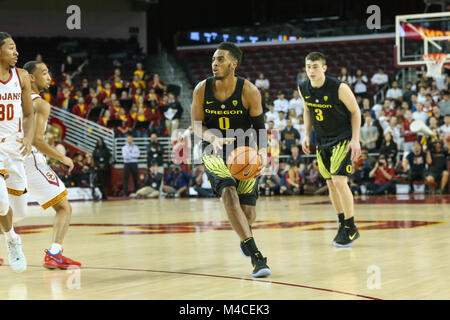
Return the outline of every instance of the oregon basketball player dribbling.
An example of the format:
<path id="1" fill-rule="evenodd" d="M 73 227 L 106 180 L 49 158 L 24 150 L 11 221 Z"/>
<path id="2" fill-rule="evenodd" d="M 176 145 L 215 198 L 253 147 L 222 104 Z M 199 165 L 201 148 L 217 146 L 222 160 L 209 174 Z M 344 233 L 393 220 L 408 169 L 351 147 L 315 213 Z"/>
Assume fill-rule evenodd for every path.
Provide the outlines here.
<path id="1" fill-rule="evenodd" d="M 358 230 L 354 223 L 354 209 L 353 196 L 347 182 L 348 177 L 352 172 L 352 162 L 358 159 L 361 151 L 359 139 L 361 120 L 360 110 L 355 97 L 349 86 L 332 77 L 324 76 L 327 68 L 325 56 L 319 52 L 311 52 L 306 57 L 305 62 L 308 79 L 299 86 L 299 91 L 304 103 L 304 116 L 305 138 L 302 144 L 302 148 L 306 155 L 310 153 L 310 134 L 313 125 L 316 133 L 317 158 L 319 167 L 319 171 L 323 178 L 326 179 L 332 204 L 338 214 L 339 224 L 338 232 L 332 243 L 338 247 L 349 247 L 359 236 Z"/>
<path id="2" fill-rule="evenodd" d="M 251 226 L 255 219 L 256 215 L 255 207 L 258 196 L 258 184 L 255 178 L 259 177 L 266 162 L 266 149 L 267 141 L 260 93 L 256 87 L 247 80 L 235 76 L 235 70 L 238 66 L 242 57 L 242 52 L 237 46 L 231 43 L 224 42 L 219 45 L 212 58 L 212 69 L 214 76 L 200 82 L 194 90 L 191 112 L 192 126 L 195 134 L 203 139 L 203 152 L 202 161 L 214 192 L 222 198 L 230 222 L 241 241 L 241 251 L 245 256 L 250 257 L 254 268 L 252 276 L 256 278 L 268 276 L 272 273 L 266 264 L 267 260 L 258 249 L 252 235 Z M 254 178 L 246 181 L 236 180 L 231 174 L 226 165 L 227 153 L 225 149 L 231 151 L 227 146 L 232 144 L 236 148 L 236 142 L 242 139 L 239 132 L 247 131 L 252 128 L 257 131 L 256 140 L 262 164 Z M 213 148 L 211 154 L 206 150 Z M 220 150 L 223 155 L 217 155 Z"/>

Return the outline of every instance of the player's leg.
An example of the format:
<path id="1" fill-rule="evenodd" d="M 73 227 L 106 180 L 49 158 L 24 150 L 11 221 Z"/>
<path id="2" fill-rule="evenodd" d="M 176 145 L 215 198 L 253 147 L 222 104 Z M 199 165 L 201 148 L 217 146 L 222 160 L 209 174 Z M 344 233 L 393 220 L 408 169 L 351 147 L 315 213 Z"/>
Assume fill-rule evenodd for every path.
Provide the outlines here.
<path id="1" fill-rule="evenodd" d="M 43 266 L 47 268 L 54 269 L 58 268 L 62 269 L 66 269 L 70 266 L 80 266 L 81 264 L 62 255 L 62 244 L 69 227 L 72 213 L 72 208 L 67 198 L 67 191 L 63 183 L 52 169 L 47 165 L 45 157 L 40 153 L 32 153 L 25 161 L 25 165 L 27 180 L 27 189 L 41 206 L 45 210 L 52 207 L 55 211 L 52 240 L 50 247 L 46 252 L 44 258 Z"/>
<path id="2" fill-rule="evenodd" d="M 330 162 L 330 171 L 333 183 L 337 190 L 345 217 L 344 226 L 345 224 L 345 233 L 343 233 L 332 243 L 336 246 L 341 247 L 347 247 L 351 245 L 353 241 L 359 238 L 359 233 L 354 221 L 354 198 L 348 183 L 348 176 L 352 173 L 351 152 L 352 151 L 346 152 L 349 142 L 349 140 L 344 140 L 333 146 Z"/>
<path id="3" fill-rule="evenodd" d="M 445 193 L 445 189 L 447 185 L 449 178 L 449 171 L 445 170 L 442 173 L 441 181 L 440 186 L 440 193 Z"/>
<path id="4" fill-rule="evenodd" d="M 271 275 L 271 271 L 267 264 L 267 258 L 263 256 L 256 246 L 251 227 L 256 217 L 256 202 L 259 196 L 259 186 L 256 179 L 250 179 L 250 180 L 238 182 L 237 193 L 239 197 L 239 202 L 247 220 L 252 237 L 247 240 L 241 241 L 240 246 L 241 253 L 246 257 L 250 257 L 254 268 L 253 277 L 265 277 Z"/>
<path id="5" fill-rule="evenodd" d="M 25 173 L 23 168 L 23 164 L 20 160 L 16 159 L 15 164 L 8 167 L 9 178 L 6 181 L 2 179 L 5 184 L 0 187 L 1 191 L 0 197 L 8 199 L 9 209 L 6 215 L 0 216 L 0 225 L 2 226 L 2 230 L 5 236 L 8 250 L 8 258 L 11 269 L 16 272 L 22 272 L 26 270 L 27 266 L 26 258 L 22 250 L 22 241 L 20 236 L 15 233 L 12 220 L 14 211 L 13 205 L 18 210 L 24 211 L 26 207 L 22 202 L 27 200 L 22 195 L 25 189 Z M 6 189 L 7 194 L 4 193 Z M 21 212 L 23 215 L 25 212 Z"/>
<path id="6" fill-rule="evenodd" d="M 339 194 L 335 185 L 333 182 L 332 177 L 330 171 L 330 165 L 331 151 L 326 148 L 323 149 L 319 147 L 317 150 L 317 160 L 319 171 L 322 177 L 326 180 L 329 192 L 329 196 L 333 207 L 337 215 L 338 221 L 338 231 L 336 235 L 333 240 L 333 243 L 341 233 L 345 231 L 344 224 L 345 220 L 345 216 L 343 208 Z"/>
<path id="7" fill-rule="evenodd" d="M 250 229 L 247 218 L 241 207 L 240 199 L 237 191 L 238 183 L 232 176 L 222 158 L 210 155 L 203 155 L 202 159 L 208 178 L 215 193 L 220 195 L 222 198 L 227 216 L 232 227 L 252 257 L 252 261 L 262 261 L 265 259 L 259 251 L 253 238 Z M 255 268 L 252 275 L 255 277 L 267 276 L 269 274 L 264 274 L 264 271 L 260 272 Z M 256 205 L 256 197 L 253 203 L 245 203 L 243 204 Z M 256 180 L 254 179 L 253 185 L 257 186 Z"/>

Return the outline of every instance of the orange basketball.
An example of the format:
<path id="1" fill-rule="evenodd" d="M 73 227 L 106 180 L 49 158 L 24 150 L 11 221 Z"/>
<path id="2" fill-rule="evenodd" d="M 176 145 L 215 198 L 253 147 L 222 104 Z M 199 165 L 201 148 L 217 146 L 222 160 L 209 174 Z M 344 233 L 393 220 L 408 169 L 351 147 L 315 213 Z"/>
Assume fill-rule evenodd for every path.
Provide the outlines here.
<path id="1" fill-rule="evenodd" d="M 227 166 L 229 170 L 233 177 L 239 180 L 243 180 L 243 181 L 252 179 L 258 170 L 258 168 L 261 164 L 260 158 L 258 154 L 255 149 L 246 146 L 242 146 L 237 148 L 231 152 L 227 159 Z"/>

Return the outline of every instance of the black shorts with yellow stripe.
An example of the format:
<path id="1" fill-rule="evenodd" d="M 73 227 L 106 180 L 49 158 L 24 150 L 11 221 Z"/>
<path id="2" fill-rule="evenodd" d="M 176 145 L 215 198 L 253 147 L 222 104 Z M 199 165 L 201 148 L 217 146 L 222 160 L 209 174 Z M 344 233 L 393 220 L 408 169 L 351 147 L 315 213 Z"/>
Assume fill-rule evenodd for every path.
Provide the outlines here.
<path id="1" fill-rule="evenodd" d="M 202 157 L 202 162 L 205 167 L 208 179 L 215 194 L 220 197 L 224 188 L 232 186 L 236 188 L 240 204 L 255 206 L 258 198 L 259 190 L 259 185 L 256 179 L 251 179 L 246 181 L 238 180 L 233 177 L 228 169 L 226 164 L 222 157 L 216 157 L 218 156 L 204 154 Z"/>
<path id="2" fill-rule="evenodd" d="M 320 174 L 323 178 L 327 180 L 331 179 L 333 175 L 350 176 L 352 172 L 351 151 L 347 152 L 347 148 L 350 142 L 350 139 L 343 140 L 337 141 L 334 143 L 326 143 L 325 148 L 319 145 L 317 148 L 317 160 Z"/>

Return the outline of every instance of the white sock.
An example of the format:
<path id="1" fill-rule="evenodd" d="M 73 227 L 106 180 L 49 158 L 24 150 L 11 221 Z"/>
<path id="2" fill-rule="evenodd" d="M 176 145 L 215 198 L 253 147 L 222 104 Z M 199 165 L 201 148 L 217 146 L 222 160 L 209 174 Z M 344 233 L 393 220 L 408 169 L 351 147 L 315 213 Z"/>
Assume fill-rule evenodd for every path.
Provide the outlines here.
<path id="1" fill-rule="evenodd" d="M 7 232 L 3 232 L 7 240 L 15 240 L 19 238 L 19 237 L 15 232 L 13 227 Z"/>
<path id="2" fill-rule="evenodd" d="M 58 254 L 61 250 L 62 249 L 62 245 L 57 243 L 53 243 L 51 244 L 50 253 L 54 255 L 54 254 Z"/>

